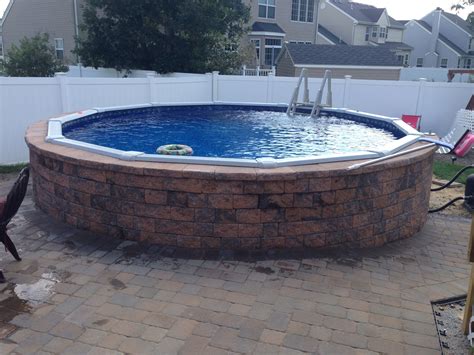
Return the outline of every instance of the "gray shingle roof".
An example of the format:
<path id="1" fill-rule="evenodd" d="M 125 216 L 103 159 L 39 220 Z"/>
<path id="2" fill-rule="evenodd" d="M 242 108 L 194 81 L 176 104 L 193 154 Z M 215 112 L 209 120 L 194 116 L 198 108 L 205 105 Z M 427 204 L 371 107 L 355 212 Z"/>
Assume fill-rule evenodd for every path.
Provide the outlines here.
<path id="1" fill-rule="evenodd" d="M 252 26 L 252 31 L 257 32 L 269 32 L 280 33 L 284 34 L 285 32 L 279 25 L 275 23 L 255 22 Z"/>
<path id="2" fill-rule="evenodd" d="M 464 30 L 472 35 L 474 35 L 474 30 L 469 26 L 468 22 L 462 19 L 462 18 L 455 14 L 450 13 L 443 11 L 443 15 L 456 24 Z"/>
<path id="3" fill-rule="evenodd" d="M 322 25 L 318 25 L 318 32 L 335 44 L 346 44 L 345 42 L 328 30 L 323 26 Z"/>
<path id="4" fill-rule="evenodd" d="M 463 55 L 467 55 L 467 53 L 455 44 L 452 42 L 442 34 L 440 33 L 439 35 L 439 39 L 457 52 L 458 54 Z M 414 20 L 427 30 L 431 33 L 432 33 L 432 28 L 427 22 L 420 20 Z"/>
<path id="5" fill-rule="evenodd" d="M 333 4 L 354 18 L 359 21 L 366 22 L 377 22 L 382 14 L 384 9 L 379 9 L 372 6 L 355 2 L 351 2 L 348 0 L 330 0 L 332 4 Z"/>
<path id="6" fill-rule="evenodd" d="M 404 29 L 404 24 L 406 24 L 401 22 L 403 21 L 398 21 L 393 18 L 390 16 L 389 15 L 390 27 L 402 29 Z"/>
<path id="7" fill-rule="evenodd" d="M 394 50 L 413 50 L 414 48 L 404 43 L 398 42 L 385 42 L 385 44 L 378 44 L 378 46 L 384 47 L 389 49 L 393 51 Z"/>
<path id="8" fill-rule="evenodd" d="M 353 66 L 389 66 L 400 67 L 402 66 L 398 59 L 392 51 L 382 46 L 378 47 L 345 45 L 313 45 L 291 44 L 285 44 L 285 48 L 289 53 L 295 65 L 330 65 Z"/>

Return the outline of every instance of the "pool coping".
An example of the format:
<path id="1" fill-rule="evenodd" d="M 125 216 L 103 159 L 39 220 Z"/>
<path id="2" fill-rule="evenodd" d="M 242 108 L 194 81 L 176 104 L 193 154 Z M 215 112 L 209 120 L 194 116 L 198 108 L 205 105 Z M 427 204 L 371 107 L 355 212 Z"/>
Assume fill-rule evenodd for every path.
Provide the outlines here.
<path id="1" fill-rule="evenodd" d="M 83 142 L 66 138 L 63 134 L 62 125 L 68 122 L 103 112 L 154 107 L 178 106 L 221 105 L 273 107 L 287 107 L 287 104 L 275 104 L 215 101 L 217 102 L 192 102 L 170 103 L 151 103 L 136 105 L 96 108 L 65 114 L 48 120 L 48 126 L 46 142 L 118 159 L 125 161 L 135 161 L 165 163 L 172 163 L 237 167 L 268 169 L 336 162 L 352 161 L 357 160 L 375 159 L 394 154 L 417 142 L 423 134 L 415 130 L 399 118 L 388 117 L 345 108 L 324 108 L 323 113 L 338 113 L 355 115 L 371 119 L 390 123 L 407 136 L 395 141 L 379 149 L 359 151 L 347 154 L 326 154 L 318 156 L 298 157 L 278 159 L 270 158 L 244 159 L 189 156 L 167 156 L 134 151 L 125 151 Z"/>

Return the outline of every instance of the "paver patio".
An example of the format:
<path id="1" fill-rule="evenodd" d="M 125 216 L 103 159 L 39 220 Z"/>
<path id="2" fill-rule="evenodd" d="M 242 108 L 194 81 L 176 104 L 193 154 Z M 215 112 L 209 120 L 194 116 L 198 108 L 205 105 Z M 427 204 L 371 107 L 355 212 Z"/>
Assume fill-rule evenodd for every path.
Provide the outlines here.
<path id="1" fill-rule="evenodd" d="M 470 270 L 466 259 L 470 221 L 452 217 L 432 216 L 421 233 L 412 239 L 396 242 L 378 249 L 359 251 L 347 250 L 299 259 L 256 260 L 233 259 L 231 255 L 215 260 L 196 260 L 178 257 L 169 249 L 139 246 L 133 243 L 96 236 L 57 223 L 41 212 L 36 210 L 29 194 L 9 231 L 24 260 L 19 263 L 5 253 L 1 252 L 1 264 L 9 283 L 0 286 L 0 354 L 15 353 L 53 353 L 108 354 L 116 353 L 159 354 L 227 354 L 231 353 L 296 354 L 304 352 L 326 354 L 439 354 L 440 350 L 430 301 L 465 294 Z M 4 195 L 11 182 L 0 182 L 0 195 Z M 21 290 L 30 303 L 20 300 L 17 295 Z"/>

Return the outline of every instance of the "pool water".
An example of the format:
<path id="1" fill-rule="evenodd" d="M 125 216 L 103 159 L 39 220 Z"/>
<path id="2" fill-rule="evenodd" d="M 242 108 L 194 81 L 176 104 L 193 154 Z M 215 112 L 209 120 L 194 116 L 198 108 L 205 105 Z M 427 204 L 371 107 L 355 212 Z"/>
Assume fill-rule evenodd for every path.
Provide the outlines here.
<path id="1" fill-rule="evenodd" d="M 325 154 L 345 153 L 369 149 L 377 149 L 398 138 L 392 133 L 380 128 L 375 128 L 365 124 L 334 117 L 325 117 L 311 118 L 305 115 L 287 116 L 285 112 L 276 112 L 268 110 L 251 110 L 220 106 L 209 109 L 201 109 L 190 106 L 184 106 L 166 110 L 154 110 L 130 111 L 125 115 L 116 115 L 110 114 L 100 118 L 65 126 L 63 132 L 67 138 L 126 151 L 136 151 L 154 154 L 159 146 L 167 144 L 184 144 L 192 147 L 195 156 L 233 158 L 254 158 L 271 157 L 277 159 L 293 157 L 314 156 Z"/>

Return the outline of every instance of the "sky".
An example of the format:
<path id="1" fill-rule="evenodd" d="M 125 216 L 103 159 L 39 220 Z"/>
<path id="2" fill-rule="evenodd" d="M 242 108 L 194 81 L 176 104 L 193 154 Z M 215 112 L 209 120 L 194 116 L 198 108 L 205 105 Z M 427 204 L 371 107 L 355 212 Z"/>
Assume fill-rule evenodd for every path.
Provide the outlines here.
<path id="1" fill-rule="evenodd" d="M 436 8 L 436 7 L 440 7 L 447 11 L 451 11 L 450 9 L 452 5 L 457 0 L 358 0 L 358 2 L 369 4 L 378 7 L 387 8 L 390 16 L 396 19 L 400 20 L 419 19 Z M 0 14 L 2 14 L 8 4 L 9 0 L 0 0 Z M 460 12 L 459 14 L 464 20 L 470 12 L 474 10 L 474 8 L 472 8 Z"/>

